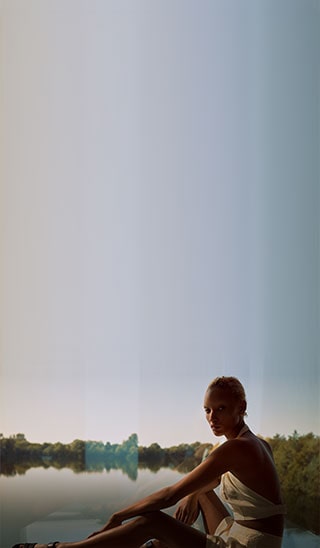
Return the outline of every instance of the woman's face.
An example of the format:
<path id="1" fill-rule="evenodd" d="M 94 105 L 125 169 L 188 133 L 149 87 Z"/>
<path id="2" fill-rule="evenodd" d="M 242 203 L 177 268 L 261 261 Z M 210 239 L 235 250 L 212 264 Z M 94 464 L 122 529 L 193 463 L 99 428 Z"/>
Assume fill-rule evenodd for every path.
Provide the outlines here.
<path id="1" fill-rule="evenodd" d="M 243 417 L 245 412 L 246 406 L 245 402 L 237 400 L 228 390 L 215 387 L 206 391 L 204 401 L 204 407 L 206 418 L 212 431 L 215 436 L 225 436 L 229 439 L 236 437 L 243 423 Z"/>

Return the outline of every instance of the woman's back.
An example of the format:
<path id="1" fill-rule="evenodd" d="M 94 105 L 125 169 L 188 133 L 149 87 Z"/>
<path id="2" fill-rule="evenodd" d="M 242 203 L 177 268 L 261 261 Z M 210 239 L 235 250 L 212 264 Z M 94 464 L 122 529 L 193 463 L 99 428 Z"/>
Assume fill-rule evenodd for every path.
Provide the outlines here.
<path id="1" fill-rule="evenodd" d="M 273 458 L 271 449 L 268 443 L 258 437 L 249 430 L 244 433 L 236 441 L 237 458 L 233 468 L 229 470 L 245 485 L 257 493 L 276 504 L 282 503 L 280 487 L 279 481 Z"/>

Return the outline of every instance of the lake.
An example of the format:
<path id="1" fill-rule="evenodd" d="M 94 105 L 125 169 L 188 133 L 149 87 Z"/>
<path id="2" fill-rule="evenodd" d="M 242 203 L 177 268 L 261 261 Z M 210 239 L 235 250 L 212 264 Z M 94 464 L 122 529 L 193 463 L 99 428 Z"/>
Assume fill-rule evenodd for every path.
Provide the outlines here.
<path id="1" fill-rule="evenodd" d="M 139 469 L 137 479 L 133 480 L 120 470 L 74 473 L 71 469 L 64 468 L 60 470 L 53 468 L 30 468 L 24 475 L 0 476 L 1 510 L 0 516 L 1 534 L 1 548 L 9 548 L 17 542 L 47 542 L 57 540 L 74 541 L 79 540 L 100 527 L 114 511 L 146 495 L 179 479 L 181 474 L 168 468 L 163 468 L 156 472 L 145 469 Z M 299 529 L 287 527 L 283 542 L 283 548 L 312 548 L 320 546 L 320 537 Z M 201 519 L 195 525 L 202 529 Z M 167 512 L 172 514 L 175 509 L 171 509 Z"/>

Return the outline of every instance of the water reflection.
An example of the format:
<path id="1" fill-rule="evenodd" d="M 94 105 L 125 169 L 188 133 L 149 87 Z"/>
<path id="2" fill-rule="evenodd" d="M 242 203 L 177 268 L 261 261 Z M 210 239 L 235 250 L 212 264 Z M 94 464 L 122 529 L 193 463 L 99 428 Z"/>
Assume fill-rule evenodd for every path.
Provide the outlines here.
<path id="1" fill-rule="evenodd" d="M 115 444 L 92 441 L 85 441 L 77 439 L 67 445 L 59 442 L 42 444 L 29 442 L 22 433 L 9 438 L 0 438 L 1 466 L 1 473 L 7 476 L 24 475 L 28 469 L 41 467 L 47 469 L 52 466 L 57 469 L 70 468 L 74 473 L 87 472 L 100 472 L 120 469 L 132 480 L 137 480 L 138 467 L 146 467 L 155 472 L 165 466 L 173 468 L 181 466 L 181 471 L 186 472 L 194 468 L 201 460 L 205 449 L 213 446 L 209 444 L 201 444 L 197 442 L 190 445 L 184 444 L 164 449 L 160 447 L 158 443 L 154 443 L 147 447 L 138 446 L 138 436 L 134 433 L 120 444 Z"/>
<path id="2" fill-rule="evenodd" d="M 29 469 L 41 468 L 47 470 L 51 468 L 58 470 L 67 468 L 76 474 L 83 473 L 92 473 L 116 470 L 120 470 L 125 474 L 133 481 L 137 480 L 138 474 L 138 469 L 145 469 L 155 473 L 165 467 L 176 470 L 182 473 L 186 473 L 190 471 L 200 462 L 201 458 L 197 454 L 183 455 L 180 462 L 178 464 L 177 459 L 169 458 L 160 453 L 156 453 L 150 456 L 139 458 L 139 451 L 126 452 L 115 456 L 111 455 L 103 460 L 94 452 L 90 453 L 86 451 L 82 458 L 76 459 L 58 457 L 60 458 L 47 457 L 43 456 L 32 459 L 26 459 L 20 462 L 4 460 L 1 467 L 0 474 L 9 477 L 20 476 L 25 474 Z"/>
<path id="3" fill-rule="evenodd" d="M 41 459 L 19 463 L 2 463 L 0 474 L 9 477 L 20 476 L 25 475 L 28 470 L 40 468 L 47 470 L 51 468 L 58 470 L 69 469 L 75 474 L 86 473 L 102 473 L 105 471 L 109 472 L 112 470 L 121 470 L 130 479 L 134 481 L 137 480 L 138 472 L 138 462 L 136 457 L 131 458 L 120 459 L 116 462 L 103 462 L 93 459 L 88 459 L 82 462 L 69 460 L 64 462 L 60 460 L 48 459 Z"/>
<path id="4" fill-rule="evenodd" d="M 55 468 L 47 464 L 25 470 L 23 474 L 4 475 L 0 477 L 1 506 L 0 541 L 1 548 L 9 548 L 18 541 L 29 542 L 40 540 L 44 542 L 57 539 L 69 541 L 82 539 L 95 529 L 100 527 L 114 511 L 139 499 L 158 489 L 174 482 L 183 477 L 179 471 L 168 468 L 162 468 L 156 472 L 143 467 L 136 470 L 137 474 L 132 479 L 122 468 L 116 469 L 91 470 L 79 473 L 70 468 Z M 319 538 L 308 532 L 287 527 L 283 547 L 288 548 L 299 546 L 306 548 L 318 546 Z M 202 528 L 201 519 L 197 527 Z M 175 509 L 169 509 L 171 514 Z"/>
<path id="5" fill-rule="evenodd" d="M 135 479 L 131 478 L 122 469 L 84 472 L 75 474 L 72 469 L 65 468 L 59 469 L 51 466 L 27 469 L 24 474 L 0 476 L 1 506 L 0 548 L 9 548 L 18 541 L 31 542 L 39 539 L 45 542 L 59 538 L 66 540 L 80 540 L 83 536 L 102 524 L 117 509 L 131 503 L 157 489 L 161 486 L 167 485 L 177 480 L 181 475 L 173 470 L 165 469 L 155 474 L 146 470 L 136 470 Z M 55 532 L 54 537 L 50 536 Z"/>

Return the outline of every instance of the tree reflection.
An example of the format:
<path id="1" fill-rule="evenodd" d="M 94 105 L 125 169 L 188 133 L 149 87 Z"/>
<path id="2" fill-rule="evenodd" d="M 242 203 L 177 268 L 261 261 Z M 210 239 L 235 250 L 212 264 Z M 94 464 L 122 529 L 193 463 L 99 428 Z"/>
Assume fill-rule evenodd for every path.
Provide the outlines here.
<path id="1" fill-rule="evenodd" d="M 147 447 L 138 446 L 138 435 L 134 434 L 120 444 L 115 444 L 91 441 L 74 440 L 71 444 L 53 443 L 38 444 L 27 441 L 22 433 L 8 438 L 0 437 L 1 463 L 0 474 L 7 476 L 23 475 L 31 468 L 41 467 L 45 469 L 52 467 L 56 469 L 69 468 L 76 474 L 84 473 L 101 473 L 119 469 L 133 481 L 137 480 L 139 469 L 147 469 L 156 474 L 161 468 L 168 467 L 185 474 L 193 469 L 213 447 L 211 444 L 182 444 L 168 448 L 162 448 L 156 442 Z M 320 475 L 319 452 L 319 437 L 311 433 L 301 436 L 296 432 L 287 438 L 277 435 L 268 440 L 272 447 L 287 508 L 287 518 L 296 524 L 319 534 L 320 530 L 319 515 L 319 481 Z"/>

